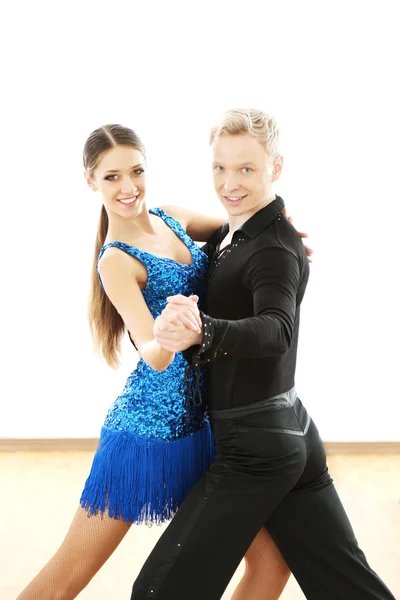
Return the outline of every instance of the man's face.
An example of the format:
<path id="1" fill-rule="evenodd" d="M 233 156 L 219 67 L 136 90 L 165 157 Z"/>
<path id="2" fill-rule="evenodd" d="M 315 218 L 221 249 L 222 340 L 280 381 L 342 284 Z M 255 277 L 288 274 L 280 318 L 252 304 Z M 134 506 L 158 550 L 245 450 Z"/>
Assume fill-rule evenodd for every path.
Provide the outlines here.
<path id="1" fill-rule="evenodd" d="M 271 159 L 255 137 L 248 133 L 237 135 L 222 135 L 215 138 L 212 145 L 214 186 L 219 198 L 230 216 L 249 218 L 269 203 L 274 197 L 271 190 L 273 182 L 279 177 L 283 164 L 282 158 Z"/>

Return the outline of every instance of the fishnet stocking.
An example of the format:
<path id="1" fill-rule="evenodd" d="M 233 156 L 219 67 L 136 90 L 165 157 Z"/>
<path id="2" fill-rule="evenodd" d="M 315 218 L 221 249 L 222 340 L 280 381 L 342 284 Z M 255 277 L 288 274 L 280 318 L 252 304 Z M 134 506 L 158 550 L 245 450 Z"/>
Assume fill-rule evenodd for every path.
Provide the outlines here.
<path id="1" fill-rule="evenodd" d="M 17 600 L 72 600 L 82 591 L 115 550 L 129 529 L 129 524 L 122 521 L 109 518 L 106 514 L 89 517 L 83 508 L 78 508 L 66 537 L 57 552 L 17 598 Z M 262 527 L 245 556 L 245 572 L 231 599 L 232 600 L 278 600 L 290 575 L 289 569 L 266 529 Z"/>
<path id="2" fill-rule="evenodd" d="M 114 551 L 129 529 L 129 524 L 119 520 L 112 519 L 105 514 L 88 517 L 87 512 L 82 508 L 78 508 L 67 535 L 59 549 L 46 565 L 18 597 L 17 600 L 70 600 L 76 597 L 80 592 L 85 587 Z"/>
<path id="3" fill-rule="evenodd" d="M 231 600 L 277 600 L 280 596 L 287 582 L 290 575 L 290 571 L 278 549 L 264 526 L 257 535 L 245 556 L 245 572 L 240 582 L 234 592 Z"/>

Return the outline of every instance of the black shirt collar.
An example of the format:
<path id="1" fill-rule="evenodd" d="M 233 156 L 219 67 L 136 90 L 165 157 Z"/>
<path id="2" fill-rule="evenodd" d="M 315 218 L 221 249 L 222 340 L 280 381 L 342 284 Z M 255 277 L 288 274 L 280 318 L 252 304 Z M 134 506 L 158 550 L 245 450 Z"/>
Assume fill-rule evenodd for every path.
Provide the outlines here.
<path id="1" fill-rule="evenodd" d="M 254 238 L 270 225 L 281 212 L 285 206 L 283 199 L 279 196 L 275 196 L 277 197 L 265 207 L 256 213 L 234 232 L 236 233 L 241 232 L 250 238 Z M 227 235 L 229 228 L 229 224 L 225 223 L 222 228 L 221 233 L 221 240 Z"/>

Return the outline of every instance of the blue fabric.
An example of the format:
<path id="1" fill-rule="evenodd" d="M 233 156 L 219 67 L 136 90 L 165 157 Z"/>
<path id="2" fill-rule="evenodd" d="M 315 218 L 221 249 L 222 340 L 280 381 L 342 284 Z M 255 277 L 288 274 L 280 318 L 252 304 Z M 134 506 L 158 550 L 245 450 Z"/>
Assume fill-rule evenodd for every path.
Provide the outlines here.
<path id="1" fill-rule="evenodd" d="M 134 523 L 160 523 L 171 518 L 186 494 L 206 470 L 213 453 L 213 443 L 204 405 L 197 406 L 192 396 L 196 388 L 195 373 L 186 373 L 187 364 L 181 353 L 177 353 L 174 362 L 163 372 L 154 371 L 142 359 L 128 378 L 123 391 L 110 408 L 102 429 L 98 448 L 81 499 L 81 504 L 91 514 L 107 511 L 110 516 Z M 152 315 L 155 319 L 165 307 L 167 297 L 176 294 L 204 296 L 204 285 L 208 265 L 206 256 L 177 222 L 160 209 L 150 209 L 152 213 L 160 217 L 188 247 L 192 255 L 192 264 L 183 264 L 170 259 L 159 257 L 129 245 L 117 241 L 106 245 L 100 251 L 99 260 L 107 248 L 114 246 L 140 260 L 147 269 L 148 281 L 142 293 Z M 206 379 L 204 370 L 199 373 L 202 393 L 206 392 Z"/>

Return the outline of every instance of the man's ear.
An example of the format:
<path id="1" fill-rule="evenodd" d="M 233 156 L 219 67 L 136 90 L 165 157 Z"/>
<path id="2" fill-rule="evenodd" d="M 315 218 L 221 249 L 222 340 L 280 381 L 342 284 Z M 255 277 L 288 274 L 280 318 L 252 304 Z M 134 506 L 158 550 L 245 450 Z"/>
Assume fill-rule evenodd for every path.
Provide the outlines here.
<path id="1" fill-rule="evenodd" d="M 88 172 L 85 169 L 84 174 L 84 176 L 88 185 L 93 191 L 97 191 L 97 188 L 93 180 L 90 176 Z"/>
<path id="2" fill-rule="evenodd" d="M 274 165 L 273 175 L 272 178 L 272 182 L 276 181 L 280 176 L 283 169 L 284 161 L 282 156 L 278 156 L 275 160 Z"/>

